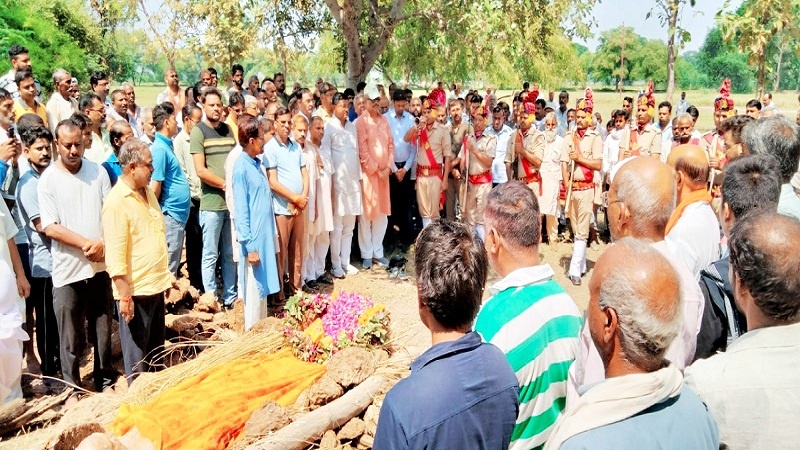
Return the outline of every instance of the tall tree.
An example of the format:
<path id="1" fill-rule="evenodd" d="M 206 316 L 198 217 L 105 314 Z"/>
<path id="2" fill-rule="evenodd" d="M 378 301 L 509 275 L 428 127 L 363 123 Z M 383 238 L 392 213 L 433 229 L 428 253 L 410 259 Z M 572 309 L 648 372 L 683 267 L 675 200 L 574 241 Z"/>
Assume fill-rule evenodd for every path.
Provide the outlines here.
<path id="1" fill-rule="evenodd" d="M 735 13 L 725 12 L 732 0 L 727 0 L 722 10 L 718 13 L 719 23 L 726 41 L 735 43 L 739 50 L 749 55 L 748 61 L 757 67 L 757 96 L 761 96 L 765 90 L 767 67 L 767 48 L 775 36 L 796 20 L 800 7 L 800 0 L 745 0 Z"/>
<path id="2" fill-rule="evenodd" d="M 666 99 L 671 102 L 675 89 L 675 67 L 678 50 L 686 43 L 690 41 L 691 35 L 686 29 L 680 26 L 680 15 L 685 5 L 695 6 L 697 0 L 656 0 L 656 6 L 647 13 L 647 19 L 655 12 L 662 25 L 668 25 L 667 58 L 667 84 Z"/>

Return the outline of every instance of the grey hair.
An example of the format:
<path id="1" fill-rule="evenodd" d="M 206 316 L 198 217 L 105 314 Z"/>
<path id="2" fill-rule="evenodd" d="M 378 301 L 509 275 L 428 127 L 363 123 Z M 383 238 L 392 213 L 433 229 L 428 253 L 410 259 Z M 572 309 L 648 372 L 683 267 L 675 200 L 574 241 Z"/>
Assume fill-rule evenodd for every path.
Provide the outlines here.
<path id="1" fill-rule="evenodd" d="M 361 99 L 365 100 L 371 100 L 367 95 L 363 93 L 358 93 L 354 98 L 354 102 L 356 102 Z"/>
<path id="2" fill-rule="evenodd" d="M 690 114 L 686 113 L 683 113 L 678 115 L 675 117 L 679 120 L 682 118 L 686 117 L 690 119 L 691 120 L 693 120 L 692 116 Z"/>
<path id="3" fill-rule="evenodd" d="M 257 104 L 257 98 L 251 95 L 246 95 L 244 96 L 245 102 L 245 108 L 256 108 Z"/>
<path id="4" fill-rule="evenodd" d="M 556 120 L 557 122 L 557 118 L 554 112 L 550 112 L 545 115 L 544 120 L 545 122 L 551 119 Z"/>
<path id="5" fill-rule="evenodd" d="M 661 361 L 668 348 L 677 336 L 681 328 L 683 312 L 681 294 L 676 298 L 664 298 L 665 294 L 661 292 L 654 292 L 646 283 L 642 283 L 640 267 L 642 261 L 646 261 L 645 267 L 650 268 L 650 274 L 657 273 L 668 276 L 678 287 L 681 283 L 676 271 L 661 253 L 644 240 L 624 238 L 614 244 L 623 248 L 627 254 L 621 267 L 613 267 L 601 281 L 598 303 L 601 309 L 612 308 L 617 312 L 622 356 L 637 367 L 647 367 Z M 659 313 L 652 310 L 655 304 L 673 307 L 660 317 Z"/>
<path id="6" fill-rule="evenodd" d="M 52 77 L 54 85 L 55 84 L 59 82 L 65 78 L 69 76 L 69 72 L 66 70 L 62 68 L 57 68 L 54 72 Z"/>
<path id="7" fill-rule="evenodd" d="M 120 149 L 118 159 L 123 171 L 127 171 L 130 163 L 134 163 L 138 165 L 140 163 L 144 160 L 144 151 L 149 151 L 148 145 L 137 138 L 132 137 L 125 142 Z"/>
<path id="8" fill-rule="evenodd" d="M 617 173 L 614 179 L 617 185 L 617 199 L 627 206 L 631 214 L 631 224 L 636 235 L 641 235 L 644 231 L 653 227 L 660 229 L 665 228 L 676 205 L 677 192 L 674 178 L 669 179 L 672 185 L 671 194 L 666 202 L 654 195 L 645 180 L 634 170 L 625 170 Z"/>
<path id="9" fill-rule="evenodd" d="M 742 139 L 751 154 L 769 154 L 775 157 L 779 164 L 781 183 L 789 183 L 794 173 L 798 171 L 798 162 L 800 158 L 800 127 L 792 120 L 785 116 L 779 114 L 768 117 L 763 117 L 746 125 L 742 131 Z"/>
<path id="10" fill-rule="evenodd" d="M 129 87 L 134 88 L 134 87 L 130 82 L 126 81 L 121 84 L 120 89 L 126 89 L 124 88 Z"/>
<path id="11" fill-rule="evenodd" d="M 141 110 L 141 117 L 143 118 L 150 114 L 151 118 L 153 113 L 153 108 L 149 107 L 143 107 Z"/>

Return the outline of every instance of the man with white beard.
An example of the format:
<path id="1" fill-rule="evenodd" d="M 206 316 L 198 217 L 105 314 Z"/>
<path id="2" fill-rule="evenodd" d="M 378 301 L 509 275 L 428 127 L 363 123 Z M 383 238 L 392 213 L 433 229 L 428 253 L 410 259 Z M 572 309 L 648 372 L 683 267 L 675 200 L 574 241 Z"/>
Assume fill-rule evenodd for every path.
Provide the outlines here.
<path id="1" fill-rule="evenodd" d="M 540 171 L 542 187 L 542 191 L 538 198 L 540 213 L 545 216 L 548 239 L 548 245 L 554 245 L 558 239 L 558 215 L 559 206 L 558 199 L 562 175 L 560 158 L 565 146 L 564 138 L 558 135 L 558 121 L 555 112 L 548 112 L 544 119 L 545 132 L 544 130 L 545 146 Z"/>
<path id="2" fill-rule="evenodd" d="M 618 161 L 619 154 L 619 150 L 621 139 L 624 133 L 626 122 L 626 114 L 624 110 L 614 110 L 612 114 L 612 119 L 614 122 L 614 127 L 608 135 L 604 142 L 603 151 L 603 164 L 601 172 L 605 183 L 610 184 L 610 179 L 609 175 Z"/>

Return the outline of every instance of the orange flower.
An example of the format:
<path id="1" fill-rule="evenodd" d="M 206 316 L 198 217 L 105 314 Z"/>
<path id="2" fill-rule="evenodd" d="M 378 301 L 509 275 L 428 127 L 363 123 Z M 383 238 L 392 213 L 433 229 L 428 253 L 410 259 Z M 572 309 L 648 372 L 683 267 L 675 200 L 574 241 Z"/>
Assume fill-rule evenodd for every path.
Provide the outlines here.
<path id="1" fill-rule="evenodd" d="M 324 335 L 324 330 L 322 320 L 318 318 L 313 322 L 304 330 L 303 334 L 309 337 L 313 343 L 319 343 Z"/>

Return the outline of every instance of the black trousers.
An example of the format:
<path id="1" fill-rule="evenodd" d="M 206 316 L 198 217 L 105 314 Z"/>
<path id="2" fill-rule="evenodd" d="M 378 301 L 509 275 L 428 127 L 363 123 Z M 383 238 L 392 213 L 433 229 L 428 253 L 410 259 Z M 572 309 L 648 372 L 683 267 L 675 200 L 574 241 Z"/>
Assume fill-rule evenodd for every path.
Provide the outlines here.
<path id="1" fill-rule="evenodd" d="M 154 371 L 161 362 L 160 357 L 165 338 L 165 311 L 164 292 L 150 296 L 134 296 L 132 300 L 134 305 L 134 315 L 130 322 L 126 322 L 123 317 L 119 315 L 119 331 L 126 377 L 127 377 L 129 385 L 141 372 Z"/>
<path id="2" fill-rule="evenodd" d="M 412 204 L 416 197 L 414 186 L 410 173 L 406 173 L 402 181 L 398 181 L 394 174 L 390 175 L 390 191 L 391 213 L 388 219 L 388 225 L 384 240 L 385 245 L 392 245 L 398 242 L 404 245 L 410 245 L 414 242 L 412 215 Z"/>
<path id="3" fill-rule="evenodd" d="M 189 217 L 185 229 L 185 244 L 187 271 L 191 286 L 197 288 L 199 292 L 203 292 L 202 270 L 201 266 L 202 254 L 202 230 L 199 224 L 199 200 L 192 199 Z"/>
<path id="4" fill-rule="evenodd" d="M 115 383 L 116 374 L 111 364 L 111 322 L 113 301 L 110 278 L 106 272 L 99 272 L 91 278 L 79 281 L 54 289 L 54 310 L 58 324 L 62 372 L 65 381 L 80 386 L 79 358 L 83 350 L 80 336 L 84 331 L 84 324 L 88 319 L 89 341 L 94 347 L 94 377 L 95 389 L 99 392 Z"/>
<path id="5" fill-rule="evenodd" d="M 37 349 L 41 363 L 40 367 L 43 375 L 54 377 L 61 368 L 59 352 L 59 330 L 53 306 L 53 287 L 52 278 L 36 278 L 30 277 L 31 293 L 27 301 L 33 308 L 35 313 L 35 329 L 37 345 Z"/>

